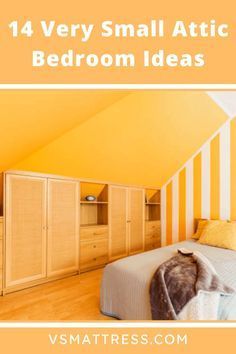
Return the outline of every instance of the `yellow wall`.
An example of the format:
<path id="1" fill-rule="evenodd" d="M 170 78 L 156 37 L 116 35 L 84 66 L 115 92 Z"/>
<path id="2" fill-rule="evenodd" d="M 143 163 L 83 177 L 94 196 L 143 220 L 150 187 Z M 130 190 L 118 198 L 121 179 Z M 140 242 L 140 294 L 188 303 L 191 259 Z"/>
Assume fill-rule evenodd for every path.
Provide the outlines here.
<path id="1" fill-rule="evenodd" d="M 196 224 L 196 220 L 200 218 L 213 219 L 236 220 L 236 118 L 226 122 L 193 156 L 185 165 L 170 178 L 167 184 L 162 187 L 162 195 L 165 195 L 166 205 L 166 215 L 163 221 L 163 245 L 171 242 L 184 240 L 192 236 Z M 173 179 L 178 180 L 177 187 L 177 191 L 172 190 L 172 194 L 170 197 L 170 185 L 174 189 Z M 175 229 L 172 227 L 174 218 L 176 221 L 176 215 L 178 215 L 179 223 L 179 227 Z M 175 211 L 173 207 L 176 204 L 172 197 L 178 195 L 179 204 Z M 190 188 L 186 187 L 188 183 Z"/>
<path id="2" fill-rule="evenodd" d="M 44 146 L 92 116 L 106 107 L 125 96 L 128 92 L 118 91 L 82 91 L 39 90 L 10 90 L 6 91 L 0 90 L 0 171 L 8 169 L 13 165 L 35 151 Z"/>
<path id="3" fill-rule="evenodd" d="M 200 153 L 194 158 L 193 163 L 193 215 L 195 219 L 201 218 L 201 208 L 202 200 L 201 196 L 202 190 L 202 182 L 201 173 L 202 175 L 201 166 L 202 158 L 201 160 L 201 155 Z"/>
<path id="4" fill-rule="evenodd" d="M 204 92 L 178 91 L 147 91 L 145 92 L 135 92 L 125 97 L 81 124 L 77 127 L 31 155 L 22 161 L 12 166 L 13 168 L 73 176 L 93 178 L 123 183 L 142 184 L 161 187 L 166 181 L 201 145 L 227 118 L 223 112 Z"/>
<path id="5" fill-rule="evenodd" d="M 172 215 L 173 211 L 172 206 L 172 199 L 173 193 L 172 191 L 173 185 L 171 181 L 167 186 L 166 189 L 166 244 L 168 245 L 172 244 Z"/>
<path id="6" fill-rule="evenodd" d="M 219 189 L 220 181 L 220 138 L 219 134 L 211 141 L 210 148 L 210 184 L 211 188 L 210 193 L 210 206 L 211 204 L 210 215 L 211 219 L 219 219 L 220 215 L 220 187 Z"/>
<path id="7" fill-rule="evenodd" d="M 179 240 L 182 241 L 186 239 L 186 226 L 185 228 L 186 222 L 186 170 L 184 169 L 180 172 L 179 179 L 179 224 L 179 236 L 180 234 Z"/>
<path id="8" fill-rule="evenodd" d="M 230 179 L 231 199 L 231 219 L 236 220 L 236 119 L 234 119 L 231 123 L 231 135 L 230 139 L 231 143 L 231 148 L 230 152 L 231 156 L 231 174 Z"/>

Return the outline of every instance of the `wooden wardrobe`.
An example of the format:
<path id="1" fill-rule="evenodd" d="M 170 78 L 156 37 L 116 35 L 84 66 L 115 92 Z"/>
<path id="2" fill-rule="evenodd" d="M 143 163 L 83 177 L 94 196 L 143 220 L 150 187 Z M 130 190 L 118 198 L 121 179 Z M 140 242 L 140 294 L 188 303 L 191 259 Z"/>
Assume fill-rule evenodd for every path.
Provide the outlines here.
<path id="1" fill-rule="evenodd" d="M 140 252 L 144 251 L 144 189 L 118 186 L 110 186 L 109 192 L 111 205 L 110 212 L 110 244 L 109 251 L 110 259 L 112 260 Z"/>
<path id="2" fill-rule="evenodd" d="M 13 287 L 58 275 L 70 273 L 78 270 L 78 198 L 79 186 L 78 182 L 67 180 L 52 179 L 48 178 L 13 174 L 6 174 L 5 207 L 5 287 L 9 288 Z"/>
<path id="3" fill-rule="evenodd" d="M 3 203 L 4 217 L 0 219 L 0 252 L 2 247 L 3 262 L 0 260 L 0 293 L 2 288 L 4 293 L 10 292 L 70 275 L 95 269 L 115 260 L 124 257 L 160 247 L 160 191 L 156 189 L 149 190 L 143 187 L 117 185 L 107 182 L 94 181 L 19 171 L 7 171 L 4 175 L 4 199 Z M 94 195 L 96 199 L 91 201 L 87 200 L 87 195 Z"/>

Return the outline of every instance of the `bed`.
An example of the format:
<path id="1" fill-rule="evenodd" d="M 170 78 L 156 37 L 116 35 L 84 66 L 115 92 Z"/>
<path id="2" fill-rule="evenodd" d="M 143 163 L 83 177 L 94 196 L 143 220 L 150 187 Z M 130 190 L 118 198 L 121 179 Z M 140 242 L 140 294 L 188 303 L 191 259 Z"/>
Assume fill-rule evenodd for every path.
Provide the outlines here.
<path id="1" fill-rule="evenodd" d="M 133 256 L 127 257 L 105 266 L 101 287 L 100 309 L 103 314 L 124 320 L 151 320 L 151 313 L 149 293 L 149 288 L 152 277 L 159 265 L 172 257 L 178 248 L 183 247 L 193 250 L 197 250 L 206 256 L 214 266 L 219 276 L 224 280 L 225 284 L 236 289 L 236 252 L 234 251 L 199 244 L 195 240 L 186 241 Z M 220 305 L 218 317 L 221 320 L 236 320 L 236 295 L 229 297 L 223 297 Z"/>

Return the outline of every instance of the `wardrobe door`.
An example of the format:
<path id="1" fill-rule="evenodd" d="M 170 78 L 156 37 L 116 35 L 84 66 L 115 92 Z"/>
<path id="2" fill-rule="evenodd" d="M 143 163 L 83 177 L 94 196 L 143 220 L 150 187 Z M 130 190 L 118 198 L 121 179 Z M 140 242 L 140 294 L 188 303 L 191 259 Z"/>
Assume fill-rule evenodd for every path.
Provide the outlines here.
<path id="1" fill-rule="evenodd" d="M 123 257 L 127 255 L 127 190 L 125 187 L 115 186 L 110 186 L 109 194 L 110 210 L 109 218 L 110 222 L 110 240 L 109 253 L 110 259 L 114 259 Z"/>
<path id="2" fill-rule="evenodd" d="M 132 254 L 144 251 L 144 204 L 145 206 L 144 190 L 136 188 L 128 188 L 128 218 L 129 224 L 128 222 L 129 228 L 129 254 Z"/>
<path id="3" fill-rule="evenodd" d="M 79 254 L 78 229 L 79 207 L 79 185 L 76 181 L 49 179 L 48 184 L 48 253 L 47 276 L 53 276 L 78 270 Z"/>
<path id="4" fill-rule="evenodd" d="M 6 181 L 5 194 L 6 232 L 6 287 L 18 285 L 46 277 L 46 194 L 47 180 L 43 178 L 6 174 Z"/>
<path id="5" fill-rule="evenodd" d="M 2 292 L 3 282 L 3 219 L 4 218 L 0 217 L 0 296 Z"/>

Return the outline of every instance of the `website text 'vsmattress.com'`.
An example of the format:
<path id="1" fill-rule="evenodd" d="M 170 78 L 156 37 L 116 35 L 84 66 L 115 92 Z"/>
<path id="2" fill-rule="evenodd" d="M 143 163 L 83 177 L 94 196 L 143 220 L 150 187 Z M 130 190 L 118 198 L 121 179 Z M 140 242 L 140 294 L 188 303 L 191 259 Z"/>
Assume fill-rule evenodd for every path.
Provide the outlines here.
<path id="1" fill-rule="evenodd" d="M 165 334 L 159 333 L 158 332 L 152 336 L 146 332 L 142 333 L 124 333 L 119 334 L 115 333 L 95 333 L 89 334 L 71 333 L 49 334 L 48 337 L 50 344 L 54 346 L 79 345 L 83 346 L 94 345 L 112 345 L 116 346 L 123 345 L 127 345 L 160 346 L 167 345 L 165 346 L 180 345 L 188 345 L 188 334 L 173 334 L 169 333 Z"/>

